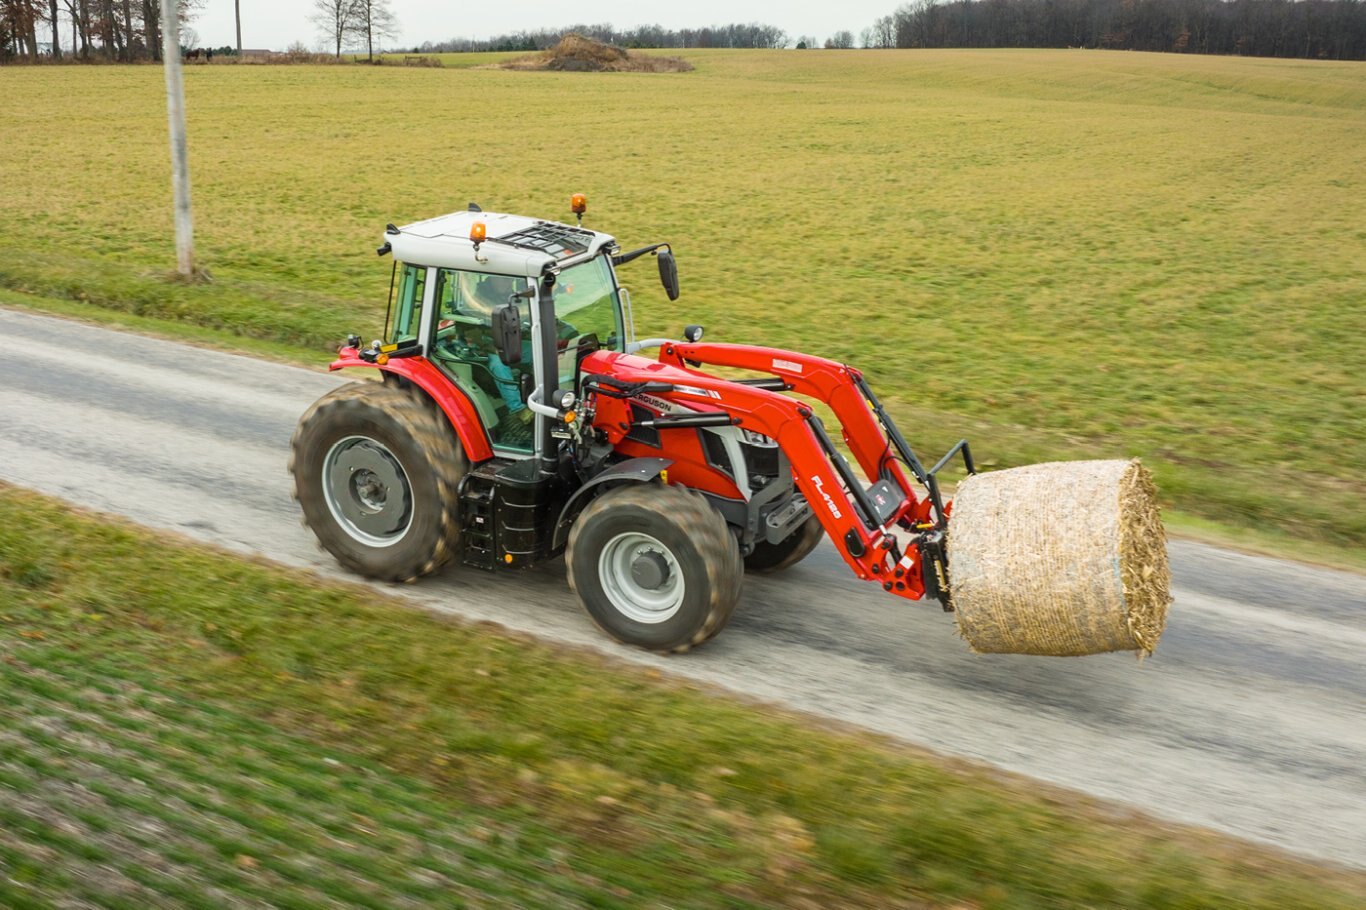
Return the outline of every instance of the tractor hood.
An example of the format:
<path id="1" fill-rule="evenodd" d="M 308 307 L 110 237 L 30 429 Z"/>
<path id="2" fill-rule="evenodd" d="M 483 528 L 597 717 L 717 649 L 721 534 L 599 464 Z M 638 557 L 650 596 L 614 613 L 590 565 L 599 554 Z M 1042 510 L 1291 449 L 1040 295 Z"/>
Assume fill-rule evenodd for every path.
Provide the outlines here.
<path id="1" fill-rule="evenodd" d="M 540 276 L 547 266 L 565 266 L 593 257 L 605 247 L 615 247 L 613 236 L 580 227 L 502 213 L 465 211 L 441 216 L 400 227 L 397 234 L 387 233 L 384 238 L 390 245 L 396 260 L 418 265 L 531 277 Z M 477 251 L 470 237 L 471 227 L 479 222 L 485 226 L 486 238 Z"/>

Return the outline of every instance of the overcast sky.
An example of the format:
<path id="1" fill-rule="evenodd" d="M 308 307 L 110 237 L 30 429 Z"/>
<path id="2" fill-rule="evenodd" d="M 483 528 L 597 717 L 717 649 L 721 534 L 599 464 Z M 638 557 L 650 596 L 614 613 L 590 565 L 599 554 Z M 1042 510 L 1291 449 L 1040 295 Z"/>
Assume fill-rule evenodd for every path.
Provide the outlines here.
<path id="1" fill-rule="evenodd" d="M 453 0 L 390 0 L 401 29 L 400 47 L 461 37 L 484 38 L 515 31 L 557 27 L 577 23 L 609 23 L 621 29 L 653 23 L 674 29 L 740 22 L 757 22 L 779 26 L 795 40 L 800 35 L 812 35 L 822 41 L 838 30 L 848 30 L 857 36 L 876 19 L 890 13 L 905 0 L 844 0 L 840 2 L 762 2 L 758 0 L 720 0 L 604 2 L 600 0 L 524 0 L 517 2 L 457 2 Z M 315 0 L 240 0 L 243 47 L 282 50 L 296 40 L 312 46 L 319 42 L 317 31 L 307 20 Z M 190 24 L 198 34 L 200 46 L 235 45 L 233 0 L 204 0 L 204 9 Z"/>

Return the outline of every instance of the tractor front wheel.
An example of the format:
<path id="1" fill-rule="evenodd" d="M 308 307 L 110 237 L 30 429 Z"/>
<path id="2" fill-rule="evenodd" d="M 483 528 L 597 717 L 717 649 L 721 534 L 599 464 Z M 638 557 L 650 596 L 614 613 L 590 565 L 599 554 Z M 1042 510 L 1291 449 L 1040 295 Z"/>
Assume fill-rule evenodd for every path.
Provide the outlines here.
<path id="1" fill-rule="evenodd" d="M 295 493 L 307 523 L 322 544 L 344 567 L 364 576 L 392 581 L 409 581 L 434 571 L 450 558 L 457 536 L 456 505 L 458 485 L 466 467 L 463 453 L 439 415 L 410 393 L 378 383 L 358 381 L 335 390 L 317 401 L 302 417 L 291 443 L 290 469 L 295 479 Z"/>
<path id="2" fill-rule="evenodd" d="M 597 625 L 621 642 L 660 652 L 683 652 L 715 636 L 728 621 L 739 598 L 743 569 L 738 546 L 724 519 L 698 494 L 677 487 L 634 483 L 608 490 L 592 501 L 576 520 L 569 536 L 566 559 L 570 584 Z"/>

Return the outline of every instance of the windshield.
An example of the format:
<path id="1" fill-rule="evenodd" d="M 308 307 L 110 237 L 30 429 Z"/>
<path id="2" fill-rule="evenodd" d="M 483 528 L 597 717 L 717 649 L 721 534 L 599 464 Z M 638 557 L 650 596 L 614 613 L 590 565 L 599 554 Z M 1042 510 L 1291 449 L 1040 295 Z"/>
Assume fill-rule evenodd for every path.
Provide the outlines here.
<path id="1" fill-rule="evenodd" d="M 572 380 L 575 372 L 577 346 L 584 336 L 595 335 L 602 349 L 621 351 L 625 342 L 616 290 L 607 260 L 603 257 L 596 258 L 572 267 L 560 274 L 554 290 L 554 303 L 559 343 L 559 379 L 563 387 Z"/>

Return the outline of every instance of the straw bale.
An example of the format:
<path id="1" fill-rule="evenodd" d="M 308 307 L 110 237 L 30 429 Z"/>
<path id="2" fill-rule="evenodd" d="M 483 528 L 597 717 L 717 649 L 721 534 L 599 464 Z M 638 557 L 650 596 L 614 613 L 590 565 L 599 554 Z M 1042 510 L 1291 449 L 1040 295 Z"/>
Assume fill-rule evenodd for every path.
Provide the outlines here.
<path id="1" fill-rule="evenodd" d="M 1151 654 L 1163 630 L 1170 601 L 1170 579 L 1165 540 L 1151 474 L 1136 460 L 1047 463 L 971 476 L 960 483 L 953 502 L 948 534 L 949 575 L 959 631 L 976 652 L 1069 656 L 1131 649 Z"/>

